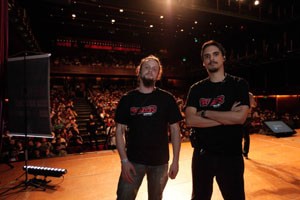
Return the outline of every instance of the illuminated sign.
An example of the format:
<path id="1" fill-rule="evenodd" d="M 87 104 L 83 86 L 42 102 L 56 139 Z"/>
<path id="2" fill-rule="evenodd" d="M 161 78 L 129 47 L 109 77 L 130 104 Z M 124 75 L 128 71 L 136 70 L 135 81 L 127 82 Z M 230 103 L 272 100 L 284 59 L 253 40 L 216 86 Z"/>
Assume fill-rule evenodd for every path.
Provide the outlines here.
<path id="1" fill-rule="evenodd" d="M 128 51 L 135 52 L 141 52 L 141 50 L 140 45 L 131 43 L 116 42 L 110 41 L 89 40 L 84 40 L 66 39 L 57 39 L 56 42 L 56 46 L 62 47 L 73 48 L 95 49 L 102 50 L 106 50 L 111 51 L 109 50 L 121 51 L 130 52 Z"/>

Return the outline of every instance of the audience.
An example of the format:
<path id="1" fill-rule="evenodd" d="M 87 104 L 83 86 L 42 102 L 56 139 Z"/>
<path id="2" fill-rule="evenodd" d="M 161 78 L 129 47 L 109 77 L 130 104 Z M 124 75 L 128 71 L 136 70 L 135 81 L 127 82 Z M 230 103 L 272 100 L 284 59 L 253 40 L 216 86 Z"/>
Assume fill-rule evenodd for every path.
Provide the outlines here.
<path id="1" fill-rule="evenodd" d="M 50 103 L 51 107 L 50 118 L 52 126 L 53 139 L 41 138 L 29 138 L 27 145 L 28 155 L 29 159 L 47 158 L 57 156 L 64 156 L 75 153 L 80 153 L 91 150 L 91 143 L 85 143 L 84 137 L 80 132 L 77 122 L 78 115 L 74 108 L 74 100 L 76 96 L 73 91 L 68 91 L 72 88 L 76 88 L 70 85 L 59 88 L 60 87 L 52 87 L 50 94 Z M 116 149 L 115 136 L 115 128 L 114 115 L 117 104 L 121 96 L 133 86 L 122 86 L 111 84 L 107 86 L 95 87 L 92 85 L 87 88 L 85 97 L 94 109 L 95 116 L 100 120 L 98 122 L 100 133 L 107 136 L 107 145 L 106 149 Z M 292 128 L 299 128 L 299 116 L 288 113 L 279 114 L 269 109 L 262 110 L 258 107 L 254 109 L 252 122 L 251 123 L 251 133 L 259 133 L 263 134 L 268 131 L 263 124 L 263 120 L 282 120 Z M 9 130 L 5 130 L 3 134 L 3 147 L 0 158 L 2 162 L 8 163 L 16 161 L 21 161 L 25 159 L 25 145 L 23 137 L 9 137 Z M 182 142 L 189 141 L 190 129 L 186 125 L 184 121 L 180 123 Z M 178 96 L 176 96 L 179 107 L 182 108 L 184 100 L 184 94 L 180 94 L 180 92 L 172 92 Z"/>

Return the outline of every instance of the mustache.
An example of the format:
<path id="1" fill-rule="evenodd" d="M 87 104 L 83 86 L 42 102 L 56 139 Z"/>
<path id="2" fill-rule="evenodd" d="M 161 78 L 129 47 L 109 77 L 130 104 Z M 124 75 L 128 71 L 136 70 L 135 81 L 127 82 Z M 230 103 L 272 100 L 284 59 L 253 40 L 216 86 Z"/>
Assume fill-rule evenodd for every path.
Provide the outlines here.
<path id="1" fill-rule="evenodd" d="M 218 64 L 218 62 L 212 61 L 208 63 L 208 65 L 217 64 Z"/>

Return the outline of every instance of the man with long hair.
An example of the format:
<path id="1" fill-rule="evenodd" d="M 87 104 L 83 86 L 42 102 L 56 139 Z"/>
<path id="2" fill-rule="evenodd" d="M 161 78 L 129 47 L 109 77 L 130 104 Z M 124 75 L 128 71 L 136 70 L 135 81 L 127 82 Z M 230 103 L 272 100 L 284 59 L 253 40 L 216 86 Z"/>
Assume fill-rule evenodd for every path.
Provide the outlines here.
<path id="1" fill-rule="evenodd" d="M 249 107 L 248 86 L 247 81 L 242 78 L 225 73 L 224 65 L 225 59 L 225 50 L 221 44 L 212 40 L 203 44 L 201 52 L 201 58 L 208 74 L 208 77 L 193 84 L 190 88 L 185 106 L 186 124 L 194 130 L 191 139 L 194 149 L 192 160 L 192 169 L 193 187 L 192 200 L 207 200 L 211 199 L 213 188 L 213 181 L 215 177 L 224 199 L 237 200 L 241 200 L 245 199 L 244 184 L 244 160 L 242 154 L 243 125 L 246 119 Z"/>
<path id="2" fill-rule="evenodd" d="M 121 165 L 122 169 L 118 184 L 117 195 L 117 200 L 134 200 L 145 175 L 147 176 L 148 186 L 148 200 L 161 200 L 163 192 L 169 176 L 173 180 L 177 175 L 179 167 L 180 135 L 180 130 L 178 122 L 182 120 L 182 116 L 174 96 L 170 93 L 155 86 L 156 81 L 160 78 L 162 71 L 161 63 L 157 57 L 151 55 L 141 60 L 137 70 L 137 74 L 139 81 L 138 87 L 135 89 L 126 93 L 120 100 L 117 107 L 115 116 L 116 126 L 116 142 L 121 161 Z M 173 157 L 170 166 L 168 165 L 169 157 L 169 135 L 170 133 L 173 150 Z"/>

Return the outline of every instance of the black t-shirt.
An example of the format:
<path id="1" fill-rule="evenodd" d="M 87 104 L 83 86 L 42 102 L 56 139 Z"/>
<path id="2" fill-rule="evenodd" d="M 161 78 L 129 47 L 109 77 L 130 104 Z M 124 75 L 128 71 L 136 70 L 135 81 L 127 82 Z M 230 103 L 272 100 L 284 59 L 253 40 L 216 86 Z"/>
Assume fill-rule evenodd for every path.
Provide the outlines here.
<path id="1" fill-rule="evenodd" d="M 192 85 L 189 91 L 185 107 L 194 107 L 198 110 L 196 111 L 205 110 L 226 111 L 230 111 L 232 106 L 236 102 L 240 102 L 240 105 L 249 105 L 248 86 L 248 82 L 242 78 L 234 76 L 227 74 L 226 78 L 221 82 L 213 83 L 207 78 Z M 194 128 L 196 132 L 196 136 L 201 147 L 211 152 L 223 154 L 241 154 L 242 145 L 242 125 L 223 125 L 219 126 L 204 128 Z"/>
<path id="2" fill-rule="evenodd" d="M 87 126 L 87 131 L 91 134 L 95 134 L 95 132 L 96 132 L 98 127 L 96 126 L 98 126 L 96 120 L 94 119 L 89 119 L 86 126 Z"/>
<path id="3" fill-rule="evenodd" d="M 181 121 L 182 117 L 181 113 L 173 95 L 168 92 L 158 88 L 157 88 L 151 93 L 147 94 L 141 93 L 137 90 L 133 90 L 124 95 L 119 102 L 116 111 L 115 122 L 128 125 L 127 146 L 127 155 L 130 161 L 147 165 L 159 165 L 166 164 L 169 159 L 169 148 L 168 144 L 169 140 L 168 135 L 169 125 Z"/>

